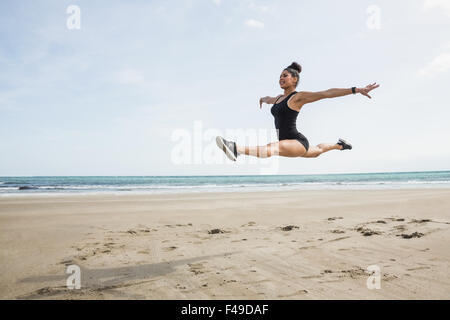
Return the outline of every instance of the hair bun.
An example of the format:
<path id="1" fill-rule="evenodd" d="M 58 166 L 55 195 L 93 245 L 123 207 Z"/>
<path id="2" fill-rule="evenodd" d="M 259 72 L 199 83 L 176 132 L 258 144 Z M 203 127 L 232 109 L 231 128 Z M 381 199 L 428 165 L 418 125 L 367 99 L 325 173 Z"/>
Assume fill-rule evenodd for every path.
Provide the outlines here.
<path id="1" fill-rule="evenodd" d="M 291 65 L 290 65 L 287 67 L 295 70 L 297 70 L 300 74 L 302 70 L 302 69 L 301 65 L 296 62 L 292 62 Z"/>

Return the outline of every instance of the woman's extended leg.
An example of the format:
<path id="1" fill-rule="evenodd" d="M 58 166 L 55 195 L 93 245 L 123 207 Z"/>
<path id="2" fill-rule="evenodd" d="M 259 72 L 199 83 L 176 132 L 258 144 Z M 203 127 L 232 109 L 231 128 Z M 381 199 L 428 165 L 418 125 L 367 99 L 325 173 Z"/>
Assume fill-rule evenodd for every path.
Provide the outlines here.
<path id="1" fill-rule="evenodd" d="M 261 146 L 236 146 L 238 154 L 244 154 L 254 156 L 261 158 L 265 158 L 270 157 L 276 155 L 287 157 L 299 157 L 303 156 L 306 152 L 305 147 L 296 140 L 283 140 L 281 141 Z"/>
<path id="2" fill-rule="evenodd" d="M 226 140 L 219 136 L 216 139 L 217 146 L 222 149 L 231 160 L 236 161 L 237 156 L 240 154 L 244 154 L 254 156 L 261 158 L 267 158 L 276 155 L 287 157 L 298 157 L 313 158 L 317 157 L 323 153 L 332 150 L 352 150 L 352 145 L 346 141 L 340 138 L 338 142 L 334 144 L 324 143 L 311 147 L 307 150 L 299 140 L 289 139 L 261 146 L 239 146 L 234 142 Z"/>
<path id="3" fill-rule="evenodd" d="M 311 158 L 315 158 L 322 154 L 323 153 L 333 150 L 342 150 L 342 146 L 336 143 L 332 144 L 326 143 L 322 143 L 316 146 L 311 146 L 304 156 L 302 157 Z"/>

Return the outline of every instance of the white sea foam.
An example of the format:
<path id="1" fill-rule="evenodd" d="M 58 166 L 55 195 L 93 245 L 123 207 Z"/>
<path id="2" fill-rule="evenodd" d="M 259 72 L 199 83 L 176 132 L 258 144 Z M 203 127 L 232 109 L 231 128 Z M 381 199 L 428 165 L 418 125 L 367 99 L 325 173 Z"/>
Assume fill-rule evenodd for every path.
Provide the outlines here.
<path id="1" fill-rule="evenodd" d="M 135 194 L 167 194 L 188 193 L 221 192 L 237 192 L 241 191 L 250 192 L 273 191 L 318 190 L 372 190 L 395 189 L 433 188 L 441 188 L 450 187 L 450 183 L 444 184 L 399 184 L 386 184 L 346 185 L 335 185 L 320 183 L 298 185 L 289 185 L 285 186 L 277 185 L 254 185 L 243 187 L 230 186 L 200 187 L 193 186 L 183 187 L 159 188 L 137 189 L 105 189 L 101 190 L 97 189 L 60 190 L 52 191 L 43 189 L 37 190 L 5 192 L 0 192 L 0 197 L 15 196 L 26 196 L 41 195 L 48 196 L 60 194 L 61 195 L 89 195 L 102 194 L 106 195 Z"/>

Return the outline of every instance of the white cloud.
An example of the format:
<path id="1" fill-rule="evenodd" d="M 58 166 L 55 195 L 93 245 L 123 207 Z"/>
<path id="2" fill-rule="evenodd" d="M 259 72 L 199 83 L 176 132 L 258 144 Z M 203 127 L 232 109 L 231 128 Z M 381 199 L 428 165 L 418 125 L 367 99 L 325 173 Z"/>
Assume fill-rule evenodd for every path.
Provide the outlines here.
<path id="1" fill-rule="evenodd" d="M 221 4 L 221 0 L 213 0 L 213 1 L 216 5 L 220 5 Z"/>
<path id="2" fill-rule="evenodd" d="M 443 53 L 438 56 L 430 62 L 424 67 L 420 70 L 419 71 L 419 75 L 422 76 L 433 76 L 447 71 L 450 70 L 450 53 L 446 52 L 448 53 Z"/>
<path id="3" fill-rule="evenodd" d="M 436 8 L 441 9 L 449 16 L 450 16 L 450 1 L 448 0 L 425 0 L 424 3 L 424 9 L 427 10 Z"/>
<path id="4" fill-rule="evenodd" d="M 245 25 L 249 27 L 262 29 L 263 27 L 264 29 L 264 23 L 253 19 L 248 19 L 247 21 L 246 19 Z"/>

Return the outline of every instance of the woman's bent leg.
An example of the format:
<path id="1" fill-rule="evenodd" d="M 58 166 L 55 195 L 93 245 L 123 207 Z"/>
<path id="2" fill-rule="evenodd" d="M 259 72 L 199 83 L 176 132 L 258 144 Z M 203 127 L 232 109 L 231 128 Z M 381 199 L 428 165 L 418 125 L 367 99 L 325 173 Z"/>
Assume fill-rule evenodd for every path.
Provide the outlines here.
<path id="1" fill-rule="evenodd" d="M 317 157 L 323 153 L 333 150 L 341 150 L 342 146 L 335 143 L 333 144 L 323 143 L 319 144 L 320 145 L 310 147 L 309 149 L 303 157 L 309 158 L 313 158 Z"/>

